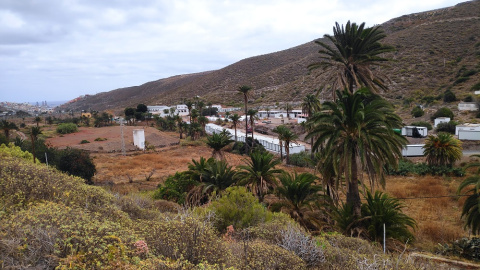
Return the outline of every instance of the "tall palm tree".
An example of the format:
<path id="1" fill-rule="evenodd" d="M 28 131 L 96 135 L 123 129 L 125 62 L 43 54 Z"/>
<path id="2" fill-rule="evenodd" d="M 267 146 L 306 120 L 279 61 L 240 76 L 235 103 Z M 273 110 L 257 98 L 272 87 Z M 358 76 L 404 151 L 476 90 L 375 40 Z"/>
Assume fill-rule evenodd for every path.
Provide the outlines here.
<path id="1" fill-rule="evenodd" d="M 371 188 L 377 183 L 384 185 L 385 175 L 384 169 L 387 164 L 396 167 L 402 155 L 401 151 L 407 140 L 401 135 L 394 133 L 393 129 L 402 127 L 402 119 L 394 113 L 392 105 L 378 95 L 374 94 L 367 88 L 363 88 L 352 94 L 347 89 L 342 92 L 337 91 L 338 99 L 332 102 L 324 103 L 323 110 L 315 114 L 312 118 L 314 125 L 307 138 L 315 136 L 316 140 L 312 148 L 316 149 L 324 143 L 323 155 L 332 157 L 333 166 L 338 176 L 343 176 L 347 184 L 347 204 L 352 206 L 354 216 L 358 218 L 361 214 L 361 202 L 359 192 L 359 178 L 363 171 L 367 173 Z"/>
<path id="2" fill-rule="evenodd" d="M 177 115 L 174 116 L 174 119 L 177 124 L 178 132 L 179 130 L 180 139 L 183 139 L 183 134 L 185 130 L 186 126 L 184 122 L 183 121 L 182 117 L 177 114 Z"/>
<path id="3" fill-rule="evenodd" d="M 251 91 L 252 87 L 244 85 L 242 87 L 241 85 L 237 91 L 243 94 L 244 99 L 245 115 L 245 135 L 247 138 L 248 130 L 248 121 L 247 117 L 248 107 L 247 109 L 248 100 L 252 95 Z"/>
<path id="4" fill-rule="evenodd" d="M 207 140 L 206 144 L 213 150 L 212 153 L 212 157 L 223 160 L 224 158 L 223 152 L 221 150 L 226 146 L 232 142 L 234 141 L 230 139 L 230 133 L 229 135 L 226 131 L 221 133 L 214 133 L 210 136 L 207 136 Z"/>
<path id="5" fill-rule="evenodd" d="M 307 121 L 310 120 L 314 113 L 320 111 L 321 104 L 320 101 L 317 96 L 312 94 L 308 94 L 303 100 L 302 105 L 302 113 L 306 115 L 307 115 Z M 311 159 L 313 159 L 314 155 L 313 148 L 311 151 Z M 310 144 L 312 148 L 314 139 L 312 136 Z M 310 125 L 306 123 L 306 128 L 308 129 Z"/>
<path id="6" fill-rule="evenodd" d="M 186 102 L 185 100 L 185 106 L 186 104 L 189 114 L 189 119 L 190 123 L 192 123 L 192 119 L 191 112 L 194 104 L 191 100 L 187 100 Z"/>
<path id="7" fill-rule="evenodd" d="M 201 125 L 202 129 L 202 133 L 205 134 L 206 132 L 205 133 L 205 128 L 206 124 L 210 123 L 209 122 L 208 118 L 202 115 L 200 117 L 199 115 L 197 122 Z"/>
<path id="8" fill-rule="evenodd" d="M 39 124 L 42 120 L 42 118 L 38 116 L 37 117 L 36 116 L 34 120 L 35 122 L 37 127 L 39 127 Z"/>
<path id="9" fill-rule="evenodd" d="M 36 157 L 35 148 L 36 142 L 38 138 L 39 135 L 42 134 L 41 128 L 39 127 L 31 127 L 30 131 L 30 135 L 32 146 L 32 152 L 34 159 L 34 163 L 36 163 Z"/>
<path id="10" fill-rule="evenodd" d="M 239 122 L 240 118 L 240 116 L 236 113 L 232 115 L 230 115 L 230 118 L 232 121 L 235 132 L 235 141 L 237 141 L 237 126 Z"/>
<path id="11" fill-rule="evenodd" d="M 291 131 L 287 126 L 281 125 L 277 129 L 277 131 L 279 135 L 279 141 L 281 137 L 282 142 L 283 140 L 283 145 L 285 149 L 286 159 L 286 163 L 289 164 L 289 158 L 290 144 L 296 140 L 298 139 L 298 135 Z"/>
<path id="12" fill-rule="evenodd" d="M 466 217 L 465 218 L 465 227 L 471 229 L 474 234 L 480 234 L 480 170 L 480 163 L 478 161 L 469 163 L 465 168 L 466 169 L 473 167 L 478 168 L 474 175 L 467 178 L 459 185 L 457 192 L 459 194 L 465 195 L 469 195 L 465 201 L 463 206 L 462 213 L 462 218 Z M 480 155 L 472 155 L 472 157 L 480 158 Z M 469 189 L 462 193 L 462 191 L 469 186 Z"/>
<path id="13" fill-rule="evenodd" d="M 332 87 L 332 91 L 340 89 L 347 89 L 351 93 L 363 86 L 370 88 L 375 93 L 378 89 L 387 90 L 386 82 L 388 78 L 379 72 L 379 69 L 372 69 L 372 67 L 379 67 L 391 59 L 383 57 L 383 53 L 394 51 L 394 47 L 381 44 L 380 41 L 387 36 L 379 26 L 369 28 L 365 28 L 365 23 L 358 25 L 348 21 L 345 27 L 335 23 L 333 30 L 333 36 L 327 34 L 323 36 L 329 43 L 319 40 L 314 42 L 321 46 L 320 52 L 320 62 L 309 65 L 308 68 L 311 70 L 319 68 L 328 73 Z M 330 43 L 334 44 L 331 47 Z M 333 96 L 336 93 L 332 92 Z"/>
<path id="14" fill-rule="evenodd" d="M 286 109 L 287 119 L 290 120 L 290 113 L 293 109 L 293 106 L 291 104 L 287 103 L 284 105 L 285 111 Z"/>
<path id="15" fill-rule="evenodd" d="M 277 137 L 279 141 L 280 154 L 281 160 L 282 162 L 283 160 L 283 141 L 284 143 L 283 134 L 285 133 L 284 129 L 288 128 L 284 125 L 280 125 L 276 127 L 272 130 L 275 133 L 277 133 Z"/>
<path id="16" fill-rule="evenodd" d="M 425 157 L 426 155 L 426 160 L 429 165 L 441 166 L 452 165 L 455 161 L 460 160 L 463 155 L 461 145 L 461 141 L 453 137 L 453 135 L 448 133 L 441 132 L 437 136 L 429 135 L 425 141 L 424 152 Z"/>
<path id="17" fill-rule="evenodd" d="M 249 109 L 247 113 L 250 123 L 251 130 L 252 144 L 252 148 L 254 144 L 254 122 L 257 117 L 256 116 L 256 115 L 258 111 L 253 109 Z"/>
<path id="18" fill-rule="evenodd" d="M 321 215 L 318 210 L 318 203 L 322 197 L 320 194 L 322 187 L 315 184 L 316 176 L 309 173 L 304 173 L 298 174 L 295 172 L 294 174 L 286 173 L 281 174 L 278 178 L 281 184 L 276 189 L 276 195 L 280 198 L 283 211 L 285 211 L 302 226 L 308 230 L 319 230 L 322 222 Z"/>
<path id="19" fill-rule="evenodd" d="M 11 130 L 18 130 L 18 128 L 15 123 L 7 121 L 8 120 L 2 120 L 0 123 L 0 127 L 4 132 L 5 136 L 8 142 L 10 131 Z"/>
<path id="20" fill-rule="evenodd" d="M 265 195 L 275 187 L 277 186 L 277 183 L 275 175 L 284 171 L 275 168 L 280 162 L 280 160 L 275 159 L 273 155 L 267 152 L 254 151 L 250 155 L 250 159 L 248 160 L 246 165 L 239 165 L 236 177 L 239 185 L 245 185 L 258 197 L 260 202 L 263 202 Z"/>
<path id="21" fill-rule="evenodd" d="M 266 107 L 265 110 L 267 114 L 267 118 L 270 118 L 270 113 L 271 109 L 268 107 Z"/>

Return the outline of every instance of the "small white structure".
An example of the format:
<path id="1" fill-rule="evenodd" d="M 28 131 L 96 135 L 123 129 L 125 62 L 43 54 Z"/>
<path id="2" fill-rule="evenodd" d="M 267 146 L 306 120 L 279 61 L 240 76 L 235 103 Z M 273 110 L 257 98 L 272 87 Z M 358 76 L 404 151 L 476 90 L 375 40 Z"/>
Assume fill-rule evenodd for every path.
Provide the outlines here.
<path id="1" fill-rule="evenodd" d="M 439 117 L 435 119 L 434 122 L 434 127 L 436 128 L 438 124 L 442 123 L 446 123 L 450 122 L 451 119 L 448 117 Z"/>
<path id="2" fill-rule="evenodd" d="M 466 124 L 462 125 L 457 125 L 455 131 L 455 135 L 457 135 L 459 140 L 480 140 L 480 124 Z"/>
<path id="3" fill-rule="evenodd" d="M 154 105 L 152 106 L 147 106 L 147 109 L 149 113 L 152 113 L 152 115 L 158 115 L 162 117 L 165 117 L 167 114 L 164 113 L 164 110 L 168 110 L 170 113 L 170 108 L 169 106 L 159 105 Z"/>
<path id="4" fill-rule="evenodd" d="M 145 150 L 145 134 L 143 129 L 134 129 L 133 132 L 133 137 L 134 145 L 140 149 L 143 150 Z"/>
<path id="5" fill-rule="evenodd" d="M 477 111 L 479 110 L 478 105 L 477 103 L 473 102 L 460 102 L 458 105 L 458 110 L 461 111 Z"/>
<path id="6" fill-rule="evenodd" d="M 297 117 L 297 123 L 299 124 L 307 121 L 308 115 L 304 114 L 299 114 Z"/>
<path id="7" fill-rule="evenodd" d="M 402 156 L 406 157 L 423 156 L 424 156 L 424 148 L 425 144 L 416 144 L 414 145 L 406 145 L 402 150 Z"/>
<path id="8" fill-rule="evenodd" d="M 419 131 L 420 136 L 425 137 L 428 135 L 428 130 L 426 127 L 412 126 L 404 126 L 401 131 L 401 135 L 409 137 L 413 137 L 413 134 L 415 129 Z"/>

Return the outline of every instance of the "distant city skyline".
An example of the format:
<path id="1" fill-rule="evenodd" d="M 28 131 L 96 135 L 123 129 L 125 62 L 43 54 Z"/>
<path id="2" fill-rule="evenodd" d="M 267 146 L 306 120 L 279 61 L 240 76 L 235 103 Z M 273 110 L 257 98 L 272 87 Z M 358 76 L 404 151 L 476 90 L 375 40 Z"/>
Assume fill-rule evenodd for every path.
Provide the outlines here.
<path id="1" fill-rule="evenodd" d="M 402 0 L 383 1 L 377 0 L 341 0 L 331 1 L 317 0 L 273 1 L 234 0 L 226 1 L 197 0 L 162 1 L 158 0 L 125 1 L 117 0 L 106 1 L 88 0 L 77 1 L 61 0 L 28 1 L 1 0 L 0 8 L 0 101 L 25 102 L 71 100 L 81 95 L 98 93 L 136 85 L 172 76 L 220 69 L 243 59 L 286 49 L 306 43 L 331 33 L 335 21 L 344 24 L 349 20 L 371 26 L 383 23 L 398 16 L 452 6 L 463 1 L 453 0 L 432 0 L 424 1 Z"/>

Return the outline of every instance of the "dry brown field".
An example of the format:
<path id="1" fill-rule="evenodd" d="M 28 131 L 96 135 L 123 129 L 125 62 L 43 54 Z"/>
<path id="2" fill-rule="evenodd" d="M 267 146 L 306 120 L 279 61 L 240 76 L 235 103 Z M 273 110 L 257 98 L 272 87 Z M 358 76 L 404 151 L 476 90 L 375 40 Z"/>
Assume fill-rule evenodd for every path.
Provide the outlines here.
<path id="1" fill-rule="evenodd" d="M 111 143 L 120 138 L 118 134 L 111 135 L 111 128 L 82 128 L 79 132 L 61 137 L 54 137 L 47 140 L 52 146 L 66 147 L 69 142 L 73 144 L 69 146 L 85 149 L 92 149 L 92 153 L 97 169 L 94 179 L 96 184 L 108 186 L 112 191 L 123 194 L 153 190 L 170 175 L 178 171 L 186 170 L 192 159 L 198 160 L 201 156 L 207 158 L 211 156 L 211 150 L 202 142 L 183 143 L 162 147 L 158 147 L 149 151 L 127 151 L 127 155 L 123 156 L 120 151 L 109 152 L 105 151 L 108 147 L 103 146 L 104 151 L 97 150 L 101 143 Z M 443 245 L 465 236 L 469 236 L 469 232 L 464 230 L 461 218 L 461 209 L 464 199 L 455 197 L 458 185 L 463 181 L 465 177 L 423 176 L 390 176 L 386 180 L 387 184 L 384 192 L 401 199 L 405 207 L 403 212 L 417 220 L 418 227 L 415 232 L 417 240 L 410 247 L 414 249 L 434 251 L 438 249 Z M 165 141 L 158 140 L 158 145 L 164 145 L 168 142 L 178 140 L 178 133 L 169 133 L 161 132 L 152 128 L 146 128 L 159 133 L 157 138 L 164 138 Z M 230 165 L 235 166 L 245 163 L 246 157 L 230 153 L 226 153 L 225 157 Z M 107 141 L 89 144 L 86 148 L 79 144 L 81 140 L 86 139 L 92 142 L 96 137 L 106 137 Z M 302 172 L 307 171 L 314 172 L 309 169 L 280 165 L 283 170 Z M 120 127 L 113 127 L 117 134 Z M 414 161 L 422 161 L 422 158 L 415 158 Z M 465 158 L 460 162 L 466 162 L 470 158 Z"/>

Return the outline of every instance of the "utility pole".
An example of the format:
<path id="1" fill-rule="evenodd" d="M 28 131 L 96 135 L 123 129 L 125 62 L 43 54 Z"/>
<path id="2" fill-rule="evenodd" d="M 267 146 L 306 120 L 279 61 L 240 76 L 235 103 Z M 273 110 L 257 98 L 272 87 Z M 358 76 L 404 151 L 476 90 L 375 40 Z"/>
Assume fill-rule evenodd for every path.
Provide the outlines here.
<path id="1" fill-rule="evenodd" d="M 125 144 L 124 135 L 124 121 L 122 120 L 120 120 L 121 133 L 122 147 L 122 155 L 125 156 L 126 156 Z"/>

